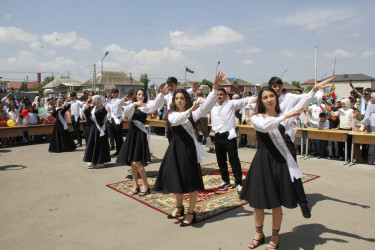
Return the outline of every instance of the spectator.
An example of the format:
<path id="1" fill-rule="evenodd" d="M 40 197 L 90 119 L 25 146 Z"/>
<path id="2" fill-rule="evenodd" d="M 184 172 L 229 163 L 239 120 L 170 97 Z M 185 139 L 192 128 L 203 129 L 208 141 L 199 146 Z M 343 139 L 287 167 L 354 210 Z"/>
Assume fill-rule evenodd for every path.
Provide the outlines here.
<path id="1" fill-rule="evenodd" d="M 319 125 L 318 129 L 321 130 L 328 130 L 329 128 L 329 121 L 327 120 L 326 113 L 323 112 L 319 114 Z M 320 158 L 324 157 L 326 153 L 327 141 L 325 140 L 320 140 L 319 144 L 317 145 L 318 147 L 318 158 Z"/>
<path id="2" fill-rule="evenodd" d="M 333 107 L 327 107 L 328 114 L 329 120 L 329 129 L 334 130 L 338 130 L 339 128 L 339 124 L 340 120 L 339 119 L 339 113 L 337 112 L 331 112 L 332 108 Z M 337 159 L 339 156 L 339 145 L 338 141 L 328 141 L 328 159 Z M 334 151 L 334 155 L 333 153 Z"/>
<path id="3" fill-rule="evenodd" d="M 366 131 L 369 132 L 375 132 L 375 92 L 373 92 L 372 94 L 371 92 L 371 97 L 370 101 L 367 106 L 366 112 L 364 120 L 365 120 Z M 369 145 L 368 153 L 368 157 L 367 160 L 369 164 L 375 164 L 375 145 Z"/>

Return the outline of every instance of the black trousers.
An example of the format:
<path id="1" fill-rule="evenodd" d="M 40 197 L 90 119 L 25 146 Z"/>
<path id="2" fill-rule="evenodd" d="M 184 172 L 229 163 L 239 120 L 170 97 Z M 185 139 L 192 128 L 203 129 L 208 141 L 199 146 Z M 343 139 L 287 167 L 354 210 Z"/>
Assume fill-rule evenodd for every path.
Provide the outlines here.
<path id="1" fill-rule="evenodd" d="M 236 185 L 238 184 L 242 185 L 242 173 L 241 164 L 238 156 L 237 143 L 237 139 L 235 138 L 228 140 L 229 132 L 223 133 L 215 133 L 215 148 L 216 156 L 220 170 L 221 176 L 224 182 L 230 183 L 227 160 L 227 153 L 228 155 L 230 164 L 232 168 L 234 177 L 235 177 L 235 181 Z"/>
<path id="2" fill-rule="evenodd" d="M 121 123 L 117 125 L 114 120 L 112 120 L 111 125 L 112 129 L 114 133 L 113 134 L 116 145 L 116 153 L 117 155 L 120 151 L 123 143 L 124 142 L 122 134 L 123 128 L 123 121 L 119 122 Z"/>
<path id="3" fill-rule="evenodd" d="M 112 148 L 114 148 L 114 131 L 110 121 L 107 120 L 105 124 L 106 128 L 106 129 L 108 132 L 110 144 L 111 149 Z"/>
<path id="4" fill-rule="evenodd" d="M 80 116 L 77 121 L 76 121 L 74 116 L 71 116 L 72 125 L 74 129 L 74 134 L 78 144 L 82 144 L 82 137 L 80 129 L 80 123 L 79 123 L 81 119 L 80 120 Z"/>

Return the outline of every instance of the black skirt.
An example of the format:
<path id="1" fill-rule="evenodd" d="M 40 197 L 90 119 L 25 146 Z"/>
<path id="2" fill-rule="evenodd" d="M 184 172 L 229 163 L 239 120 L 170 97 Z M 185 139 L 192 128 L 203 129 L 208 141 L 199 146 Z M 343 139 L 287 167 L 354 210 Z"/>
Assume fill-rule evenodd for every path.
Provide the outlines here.
<path id="1" fill-rule="evenodd" d="M 161 192 L 168 193 L 176 193 L 180 194 L 193 192 L 199 190 L 204 190 L 201 168 L 197 160 L 197 154 L 194 141 L 181 125 L 171 127 L 173 135 L 161 164 L 158 174 L 154 189 Z M 192 119 L 188 120 L 193 123 Z"/>
<path id="2" fill-rule="evenodd" d="M 126 137 L 125 141 L 121 148 L 117 158 L 116 162 L 121 164 L 131 166 L 131 162 L 141 162 L 143 166 L 147 166 L 151 160 L 148 141 L 147 138 L 147 134 L 145 133 L 136 126 L 132 120 L 130 120 L 128 134 Z"/>
<path id="3" fill-rule="evenodd" d="M 85 152 L 83 160 L 85 162 L 90 162 L 94 164 L 102 164 L 111 161 L 110 153 L 110 149 L 108 139 L 108 133 L 106 129 L 104 136 L 100 136 L 100 132 L 96 125 L 92 124 L 88 138 Z M 99 125 L 102 126 L 104 118 L 108 112 L 103 108 L 102 110 L 98 109 L 96 110 L 95 115 Z"/>
<path id="4" fill-rule="evenodd" d="M 259 209 L 270 209 L 282 206 L 289 208 L 293 208 L 297 207 L 297 194 L 295 190 L 293 182 L 291 180 L 288 167 L 286 161 L 277 148 L 276 148 L 268 134 L 257 131 L 258 149 L 252 162 L 246 178 L 244 182 L 242 191 L 240 195 L 241 199 L 248 201 L 250 206 Z M 285 129 L 281 124 L 279 128 L 282 135 L 284 135 Z"/>

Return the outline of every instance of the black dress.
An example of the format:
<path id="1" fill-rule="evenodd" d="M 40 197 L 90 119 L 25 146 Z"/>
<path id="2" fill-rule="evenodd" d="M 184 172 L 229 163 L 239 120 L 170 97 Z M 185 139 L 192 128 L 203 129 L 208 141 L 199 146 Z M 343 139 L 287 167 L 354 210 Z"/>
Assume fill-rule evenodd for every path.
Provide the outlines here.
<path id="1" fill-rule="evenodd" d="M 52 113 L 53 116 L 56 120 L 51 138 L 50 144 L 49 147 L 49 152 L 53 152 L 57 153 L 64 152 L 68 152 L 72 151 L 76 149 L 76 146 L 69 131 L 69 129 L 65 130 L 64 131 L 64 127 L 59 118 L 58 116 L 59 112 L 63 118 L 65 117 L 65 113 L 70 109 L 70 104 L 66 105 L 64 105 L 62 109 L 57 109 L 59 110 L 54 109 Z"/>
<path id="2" fill-rule="evenodd" d="M 285 159 L 283 156 L 273 143 L 268 133 L 256 132 L 258 143 L 258 148 L 250 167 L 246 178 L 244 182 L 242 191 L 239 198 L 248 201 L 250 206 L 259 209 L 270 209 L 282 206 L 289 208 L 293 208 L 297 207 L 297 195 L 293 183 L 290 178 L 289 170 Z M 285 129 L 283 125 L 279 125 L 278 129 L 288 145 L 288 139 L 290 137 L 285 134 Z"/>
<path id="3" fill-rule="evenodd" d="M 109 144 L 108 139 L 108 133 L 106 129 L 104 136 L 100 136 L 100 132 L 95 123 L 91 124 L 91 128 L 87 143 L 83 161 L 86 162 L 90 162 L 94 164 L 102 164 L 111 161 Z M 95 116 L 98 124 L 102 127 L 104 119 L 107 114 L 107 111 L 104 107 L 103 109 L 97 108 L 95 112 Z M 86 117 L 87 121 L 89 118 L 91 121 L 91 113 L 90 116 Z"/>
<path id="4" fill-rule="evenodd" d="M 116 162 L 125 165 L 131 166 L 131 162 L 141 162 L 143 166 L 147 166 L 151 160 L 148 141 L 147 134 L 138 128 L 133 121 L 136 120 L 146 124 L 147 114 L 138 109 L 135 109 L 134 113 L 130 120 L 129 125 L 128 135 L 127 135 L 124 143 L 121 148 L 117 158 Z"/>
<path id="5" fill-rule="evenodd" d="M 197 160 L 197 153 L 195 144 L 193 139 L 185 130 L 182 125 L 177 126 L 171 126 L 172 132 L 172 138 L 170 142 L 165 155 L 162 161 L 158 174 L 154 189 L 166 193 L 175 193 L 180 194 L 193 192 L 199 190 L 204 190 L 201 168 Z M 192 118 L 188 119 L 194 127 L 194 122 Z"/>
<path id="6" fill-rule="evenodd" d="M 87 107 L 84 111 L 84 114 L 86 118 L 85 126 L 84 131 L 84 136 L 86 144 L 87 146 L 89 136 L 91 131 L 91 126 L 94 125 L 95 125 L 91 119 L 91 112 L 94 107 L 95 106 L 89 106 L 91 107 Z"/>

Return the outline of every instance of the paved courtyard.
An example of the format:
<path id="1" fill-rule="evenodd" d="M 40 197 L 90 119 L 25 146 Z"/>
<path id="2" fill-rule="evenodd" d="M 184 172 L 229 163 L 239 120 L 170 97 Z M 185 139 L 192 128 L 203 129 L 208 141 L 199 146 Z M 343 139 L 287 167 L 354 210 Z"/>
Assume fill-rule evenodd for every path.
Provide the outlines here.
<path id="1" fill-rule="evenodd" d="M 89 169 L 82 159 L 84 146 L 74 152 L 57 154 L 48 153 L 48 144 L 37 144 L 26 146 L 0 149 L 0 249 L 164 249 L 246 249 L 255 232 L 252 208 L 246 205 L 187 228 L 180 228 L 176 220 L 167 220 L 165 215 L 117 192 L 104 185 L 122 181 L 129 179 L 128 167 L 115 165 L 114 160 L 105 169 Z M 322 159 L 298 160 L 302 172 L 322 176 L 304 185 L 312 210 L 312 218 L 308 219 L 303 218 L 299 209 L 283 209 L 284 216 L 280 236 L 280 249 L 375 249 L 375 166 L 365 165 L 344 166 L 341 162 Z M 167 140 L 160 136 L 151 136 L 150 146 L 154 162 L 147 167 L 148 176 L 156 174 L 168 144 Z M 251 161 L 255 153 L 255 149 L 241 148 L 239 154 L 241 161 Z M 266 214 L 264 229 L 268 243 L 271 233 L 271 214 L 269 210 Z M 211 155 L 204 163 L 216 163 L 215 154 Z M 257 249 L 264 249 L 265 245 Z"/>

